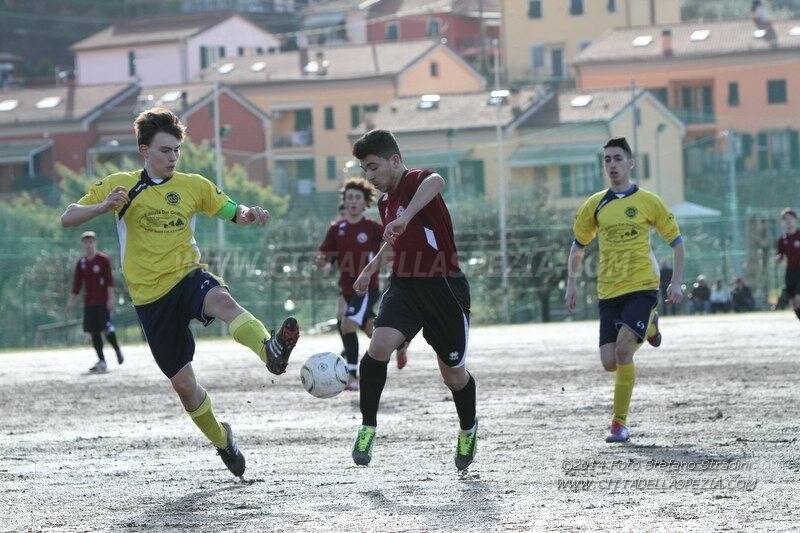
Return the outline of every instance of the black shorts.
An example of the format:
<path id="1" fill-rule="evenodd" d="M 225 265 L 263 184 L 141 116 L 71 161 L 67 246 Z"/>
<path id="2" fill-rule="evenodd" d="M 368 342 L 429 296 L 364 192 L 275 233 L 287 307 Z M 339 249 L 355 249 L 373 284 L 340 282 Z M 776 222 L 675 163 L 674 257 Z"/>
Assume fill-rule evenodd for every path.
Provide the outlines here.
<path id="1" fill-rule="evenodd" d="M 401 278 L 392 274 L 388 288 L 384 294 L 375 323 L 375 327 L 389 327 L 400 331 L 410 342 L 421 329 L 425 339 L 435 351 L 442 362 L 450 367 L 462 367 L 466 362 L 470 312 L 470 294 L 468 281 L 465 276 L 453 277 L 411 278 Z"/>
<path id="2" fill-rule="evenodd" d="M 628 326 L 637 334 L 639 344 L 643 342 L 649 322 L 651 312 L 658 304 L 658 290 L 653 290 L 635 292 L 608 299 L 599 299 L 600 325 L 600 333 L 599 346 L 616 342 L 619 330 L 623 324 Z"/>
<path id="3" fill-rule="evenodd" d="M 84 307 L 83 320 L 83 331 L 89 333 L 98 333 L 104 331 L 113 331 L 113 324 L 111 323 L 110 314 L 106 305 L 101 304 L 99 305 L 88 305 Z"/>
<path id="4" fill-rule="evenodd" d="M 798 294 L 800 294 L 800 268 L 787 268 L 785 275 L 785 289 L 787 298 L 791 299 Z"/>
<path id="5" fill-rule="evenodd" d="M 198 269 L 191 272 L 165 295 L 154 302 L 135 307 L 140 322 L 152 353 L 159 367 L 167 377 L 171 378 L 187 364 L 193 360 L 195 344 L 189 324 L 192 319 L 196 319 L 207 327 L 214 319 L 203 314 L 203 307 L 206 294 L 213 288 L 221 285 L 220 280 L 206 270 Z"/>
<path id="6" fill-rule="evenodd" d="M 380 297 L 380 290 L 370 290 L 367 294 L 360 296 L 356 294 L 349 297 L 344 297 L 347 306 L 345 310 L 345 317 L 356 323 L 363 330 L 369 318 L 375 317 L 374 308 Z"/>

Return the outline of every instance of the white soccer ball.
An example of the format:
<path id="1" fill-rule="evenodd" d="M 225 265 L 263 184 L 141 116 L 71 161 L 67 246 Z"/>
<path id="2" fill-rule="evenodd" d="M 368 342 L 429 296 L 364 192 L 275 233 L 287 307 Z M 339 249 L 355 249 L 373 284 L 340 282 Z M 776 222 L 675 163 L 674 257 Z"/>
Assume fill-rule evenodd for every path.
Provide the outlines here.
<path id="1" fill-rule="evenodd" d="M 348 379 L 348 373 L 345 360 L 339 355 L 331 352 L 313 354 L 306 360 L 301 369 L 300 379 L 306 391 L 318 398 L 330 398 L 337 395 L 343 391 Z"/>

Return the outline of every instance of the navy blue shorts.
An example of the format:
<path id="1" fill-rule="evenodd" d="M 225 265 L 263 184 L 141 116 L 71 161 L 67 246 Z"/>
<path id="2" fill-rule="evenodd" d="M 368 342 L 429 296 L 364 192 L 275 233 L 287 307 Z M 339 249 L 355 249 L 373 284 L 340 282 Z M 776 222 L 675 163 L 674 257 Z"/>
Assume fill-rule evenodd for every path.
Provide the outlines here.
<path id="1" fill-rule="evenodd" d="M 345 312 L 345 317 L 356 323 L 363 330 L 369 318 L 375 318 L 374 307 L 380 297 L 380 290 L 370 290 L 367 294 L 361 295 L 355 294 L 349 297 L 344 297 L 347 305 Z"/>
<path id="2" fill-rule="evenodd" d="M 787 268 L 785 274 L 785 283 L 786 297 L 790 299 L 794 298 L 798 294 L 800 294 L 800 268 Z"/>
<path id="3" fill-rule="evenodd" d="M 164 296 L 153 302 L 135 308 L 153 356 L 162 372 L 170 379 L 187 364 L 193 360 L 195 342 L 188 324 L 195 318 L 207 327 L 214 319 L 203 314 L 204 298 L 213 287 L 221 286 L 220 279 L 202 269 L 197 269 L 188 274 Z"/>
<path id="4" fill-rule="evenodd" d="M 469 285 L 465 276 L 434 277 L 428 278 L 402 278 L 393 274 L 390 279 L 389 287 L 384 294 L 375 323 L 375 327 L 390 327 L 402 333 L 409 342 L 422 330 L 424 338 L 437 354 L 442 363 L 450 367 L 461 367 L 465 365 L 469 332 L 470 308 L 471 301 Z"/>
<path id="5" fill-rule="evenodd" d="M 84 307 L 83 320 L 83 331 L 89 333 L 99 333 L 103 331 L 113 332 L 114 329 L 107 306 L 103 304 L 97 305 L 89 305 Z"/>
<path id="6" fill-rule="evenodd" d="M 623 324 L 631 328 L 637 334 L 639 343 L 643 342 L 649 322 L 651 312 L 658 304 L 658 290 L 649 290 L 630 293 L 608 299 L 599 299 L 600 325 L 600 333 L 599 346 L 616 342 L 619 329 Z"/>

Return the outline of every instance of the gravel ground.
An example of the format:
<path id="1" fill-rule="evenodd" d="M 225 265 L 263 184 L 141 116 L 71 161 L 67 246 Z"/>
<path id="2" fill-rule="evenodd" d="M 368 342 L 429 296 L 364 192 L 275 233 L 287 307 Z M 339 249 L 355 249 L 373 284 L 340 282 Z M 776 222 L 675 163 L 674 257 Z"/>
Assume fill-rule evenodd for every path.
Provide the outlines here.
<path id="1" fill-rule="evenodd" d="M 127 359 L 122 368 L 110 361 L 107 375 L 87 375 L 92 362 L 92 348 L 0 354 L 0 530 L 244 531 L 597 530 L 632 531 L 719 530 L 797 530 L 800 520 L 800 385 L 800 325 L 790 312 L 661 319 L 665 340 L 660 349 L 643 348 L 637 356 L 637 380 L 630 417 L 631 443 L 613 446 L 604 442 L 610 415 L 613 376 L 602 370 L 596 348 L 596 322 L 480 328 L 471 331 L 468 365 L 477 379 L 480 435 L 477 459 L 465 475 L 459 475 L 452 464 L 458 423 L 451 397 L 438 376 L 435 357 L 421 338 L 412 343 L 409 366 L 399 372 L 391 362 L 372 464 L 368 468 L 354 466 L 349 454 L 359 421 L 357 394 L 346 392 L 330 400 L 313 399 L 299 386 L 300 363 L 313 352 L 340 350 L 338 337 L 322 336 L 303 338 L 284 377 L 271 377 L 246 350 L 231 341 L 200 341 L 195 359 L 197 378 L 210 391 L 219 419 L 231 422 L 247 461 L 246 483 L 235 481 L 188 418 L 144 345 L 123 346 Z"/>

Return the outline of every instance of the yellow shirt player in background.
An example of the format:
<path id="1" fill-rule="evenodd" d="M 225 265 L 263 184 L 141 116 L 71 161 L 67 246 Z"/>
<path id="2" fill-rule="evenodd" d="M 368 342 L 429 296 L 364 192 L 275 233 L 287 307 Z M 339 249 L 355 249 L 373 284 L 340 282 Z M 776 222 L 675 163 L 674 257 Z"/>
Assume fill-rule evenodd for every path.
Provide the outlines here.
<path id="1" fill-rule="evenodd" d="M 270 214 L 260 206 L 238 205 L 207 179 L 197 174 L 187 174 L 175 171 L 185 130 L 176 115 L 164 108 L 155 108 L 141 113 L 133 123 L 140 151 L 144 161 L 144 168 L 136 171 L 115 173 L 94 184 L 86 195 L 66 209 L 60 218 L 64 227 L 77 226 L 107 212 L 114 211 L 118 231 L 123 272 L 139 319 L 156 362 L 173 386 L 189 416 L 216 448 L 224 463 L 234 475 L 241 477 L 245 469 L 245 460 L 235 441 L 230 425 L 215 418 L 209 395 L 197 382 L 192 367 L 195 343 L 188 325 L 193 318 L 208 326 L 216 317 L 228 324 L 234 340 L 254 351 L 273 374 L 284 373 L 291 353 L 299 337 L 299 326 L 293 317 L 286 318 L 277 335 L 270 335 L 262 323 L 241 307 L 231 295 L 221 279 L 208 272 L 200 261 L 200 253 L 194 237 L 194 220 L 198 213 L 227 220 L 243 228 L 252 224 L 266 225 Z"/>
<path id="2" fill-rule="evenodd" d="M 674 267 L 671 282 L 667 290 L 666 302 L 677 304 L 682 300 L 682 281 L 684 266 L 684 244 L 674 217 L 658 196 L 631 183 L 630 174 L 635 165 L 631 150 L 625 138 L 612 138 L 604 147 L 604 166 L 612 187 L 591 196 L 578 210 L 574 225 L 575 238 L 569 256 L 565 304 L 570 313 L 575 309 L 577 300 L 576 281 L 584 255 L 584 249 L 597 236 L 600 258 L 597 278 L 600 318 L 600 358 L 605 371 L 616 372 L 614 392 L 614 408 L 610 434 L 606 442 L 624 442 L 630 438 L 626 423 L 635 378 L 634 353 L 646 338 L 654 347 L 661 344 L 657 312 L 659 281 L 659 268 L 650 246 L 651 227 L 672 246 Z"/>

